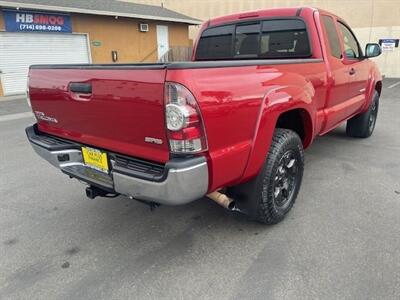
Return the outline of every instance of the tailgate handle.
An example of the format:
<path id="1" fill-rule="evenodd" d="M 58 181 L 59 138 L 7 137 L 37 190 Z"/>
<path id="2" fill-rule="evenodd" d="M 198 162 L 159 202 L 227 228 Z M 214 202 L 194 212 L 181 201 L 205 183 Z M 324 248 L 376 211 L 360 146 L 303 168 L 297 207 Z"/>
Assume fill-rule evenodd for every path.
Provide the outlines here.
<path id="1" fill-rule="evenodd" d="M 91 94 L 92 92 L 92 84 L 90 83 L 70 83 L 69 88 L 71 92 L 73 92 L 83 94 Z"/>

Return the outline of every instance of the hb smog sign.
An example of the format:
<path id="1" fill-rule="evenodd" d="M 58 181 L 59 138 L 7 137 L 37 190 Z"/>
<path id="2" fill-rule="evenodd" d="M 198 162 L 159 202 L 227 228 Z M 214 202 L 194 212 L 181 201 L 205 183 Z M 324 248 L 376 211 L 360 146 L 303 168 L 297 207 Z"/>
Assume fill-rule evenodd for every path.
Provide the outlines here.
<path id="1" fill-rule="evenodd" d="M 69 14 L 51 13 L 45 12 L 45 13 L 34 11 L 12 10 L 5 10 L 4 8 L 3 13 L 5 23 L 5 27 L 6 31 L 15 32 L 23 31 L 48 32 L 59 32 L 70 33 L 72 32 L 70 16 Z"/>

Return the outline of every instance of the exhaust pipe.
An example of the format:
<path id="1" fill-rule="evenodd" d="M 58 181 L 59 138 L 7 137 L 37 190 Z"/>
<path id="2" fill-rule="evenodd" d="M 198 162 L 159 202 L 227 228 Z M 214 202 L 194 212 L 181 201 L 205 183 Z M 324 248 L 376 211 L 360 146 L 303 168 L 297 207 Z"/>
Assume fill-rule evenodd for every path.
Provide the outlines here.
<path id="1" fill-rule="evenodd" d="M 229 210 L 234 210 L 235 208 L 235 201 L 224 194 L 217 191 L 211 193 L 206 195 L 209 198 L 225 208 Z"/>

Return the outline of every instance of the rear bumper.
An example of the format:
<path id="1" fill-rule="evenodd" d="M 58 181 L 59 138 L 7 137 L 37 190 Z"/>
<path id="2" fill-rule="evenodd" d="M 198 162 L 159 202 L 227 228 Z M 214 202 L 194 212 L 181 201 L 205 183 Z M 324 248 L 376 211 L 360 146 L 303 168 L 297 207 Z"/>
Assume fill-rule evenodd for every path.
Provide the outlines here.
<path id="1" fill-rule="evenodd" d="M 111 169 L 109 174 L 88 167 L 84 164 L 80 144 L 65 140 L 38 132 L 36 125 L 26 128 L 27 137 L 36 153 L 51 164 L 70 176 L 108 191 L 117 193 L 138 199 L 169 205 L 178 205 L 187 203 L 202 197 L 207 193 L 208 185 L 208 168 L 206 158 L 198 157 L 183 159 L 173 159 L 161 166 L 148 162 L 115 154 L 109 153 Z"/>

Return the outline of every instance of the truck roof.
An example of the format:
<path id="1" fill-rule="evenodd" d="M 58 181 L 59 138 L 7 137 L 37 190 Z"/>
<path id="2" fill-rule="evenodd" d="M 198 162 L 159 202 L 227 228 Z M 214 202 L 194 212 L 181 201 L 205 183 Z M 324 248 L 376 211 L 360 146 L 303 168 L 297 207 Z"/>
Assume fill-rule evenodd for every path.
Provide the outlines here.
<path id="1" fill-rule="evenodd" d="M 317 8 L 306 6 L 307 7 L 300 6 L 298 7 L 291 7 L 273 8 L 263 9 L 251 11 L 236 13 L 219 17 L 213 18 L 206 22 L 207 27 L 212 26 L 216 26 L 222 24 L 236 21 L 241 20 L 258 18 L 267 17 L 278 17 L 299 16 L 303 12 L 307 11 L 307 12 L 311 13 L 315 11 L 322 11 L 327 14 L 334 15 L 326 11 Z"/>

